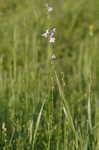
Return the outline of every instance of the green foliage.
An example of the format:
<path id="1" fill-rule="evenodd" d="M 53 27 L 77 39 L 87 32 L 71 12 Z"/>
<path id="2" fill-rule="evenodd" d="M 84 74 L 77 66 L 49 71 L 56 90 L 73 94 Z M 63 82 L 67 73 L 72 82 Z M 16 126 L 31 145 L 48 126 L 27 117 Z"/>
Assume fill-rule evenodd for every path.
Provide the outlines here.
<path id="1" fill-rule="evenodd" d="M 99 47 L 98 41 L 99 37 L 99 21 L 98 2 L 91 0 L 80 0 L 75 1 L 71 0 L 61 0 L 49 1 L 49 5 L 55 9 L 51 12 L 47 12 L 47 8 L 45 6 L 46 2 L 39 0 L 0 0 L 0 55 L 0 150 L 98 150 L 99 148 L 99 93 L 98 94 L 99 87 L 98 83 L 99 79 L 99 51 L 98 53 Z M 56 42 L 51 45 L 48 41 L 41 36 L 47 28 L 53 28 L 56 27 Z M 50 55 L 56 55 L 57 60 L 51 60 Z"/>

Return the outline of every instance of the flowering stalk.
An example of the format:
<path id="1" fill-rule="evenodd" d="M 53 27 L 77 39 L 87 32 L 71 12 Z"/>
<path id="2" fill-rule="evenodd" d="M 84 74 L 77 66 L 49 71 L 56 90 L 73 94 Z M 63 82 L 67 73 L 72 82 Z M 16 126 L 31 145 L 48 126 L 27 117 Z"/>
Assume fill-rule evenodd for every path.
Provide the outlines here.
<path id="1" fill-rule="evenodd" d="M 51 60 L 55 60 L 56 58 L 56 57 L 53 53 L 53 45 L 56 41 L 55 35 L 56 31 L 56 30 L 55 26 L 54 28 L 50 28 L 51 24 L 50 24 L 50 20 L 51 16 L 50 18 L 50 12 L 54 10 L 51 6 L 50 8 L 48 4 L 44 5 L 46 6 L 48 13 L 47 17 L 47 21 L 45 21 L 49 23 L 48 25 L 48 29 L 46 29 L 46 30 L 42 35 L 43 38 L 47 39 L 49 44 L 48 45 L 48 64 L 49 62 L 49 58 Z"/>

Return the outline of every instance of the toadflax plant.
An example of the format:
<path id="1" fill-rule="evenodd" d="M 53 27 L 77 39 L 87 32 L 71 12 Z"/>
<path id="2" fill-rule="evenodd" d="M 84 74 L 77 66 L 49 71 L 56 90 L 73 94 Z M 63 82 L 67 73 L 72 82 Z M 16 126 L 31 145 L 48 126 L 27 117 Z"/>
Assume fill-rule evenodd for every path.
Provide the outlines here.
<path id="1" fill-rule="evenodd" d="M 47 29 L 46 30 L 42 35 L 42 37 L 46 38 L 47 40 L 48 38 L 48 43 L 52 43 L 51 44 L 55 43 L 56 39 L 55 37 L 56 29 L 55 27 Z M 48 19 L 50 15 L 49 12 L 50 12 L 54 10 L 51 6 L 50 8 L 48 4 L 45 5 L 48 11 Z M 57 59 L 55 58 L 57 57 L 53 54 L 52 53 L 52 52 L 48 52 L 50 53 L 50 58 L 53 60 Z M 50 51 L 54 50 L 53 49 L 51 45 L 49 46 L 50 50 Z"/>
<path id="2" fill-rule="evenodd" d="M 54 43 L 55 41 L 55 36 L 56 28 L 54 28 L 50 30 L 48 28 L 45 33 L 44 33 L 41 35 L 45 38 L 48 38 L 50 40 L 47 42 L 51 43 Z"/>

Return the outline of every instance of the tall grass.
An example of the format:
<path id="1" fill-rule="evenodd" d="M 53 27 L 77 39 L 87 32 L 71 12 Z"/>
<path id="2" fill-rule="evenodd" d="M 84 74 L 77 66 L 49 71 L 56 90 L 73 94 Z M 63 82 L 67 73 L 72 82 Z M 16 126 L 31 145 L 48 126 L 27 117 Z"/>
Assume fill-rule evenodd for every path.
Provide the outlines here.
<path id="1" fill-rule="evenodd" d="M 99 87 L 98 83 L 99 79 L 99 62 L 98 51 L 99 47 L 98 40 L 99 36 L 98 9 L 98 2 L 91 0 L 78 0 L 75 2 L 71 0 L 64 1 L 62 0 L 49 1 L 48 4 L 55 9 L 48 14 L 45 4 L 47 2 L 38 0 L 12 1 L 7 0 L 3 1 L 1 0 L 0 3 L 0 67 L 0 150 L 99 150 L 99 111 L 98 106 L 99 92 L 98 94 Z M 51 45 L 48 41 L 41 36 L 47 28 L 52 28 L 56 26 L 56 42 Z M 56 60 L 51 60 L 52 54 L 56 55 Z"/>

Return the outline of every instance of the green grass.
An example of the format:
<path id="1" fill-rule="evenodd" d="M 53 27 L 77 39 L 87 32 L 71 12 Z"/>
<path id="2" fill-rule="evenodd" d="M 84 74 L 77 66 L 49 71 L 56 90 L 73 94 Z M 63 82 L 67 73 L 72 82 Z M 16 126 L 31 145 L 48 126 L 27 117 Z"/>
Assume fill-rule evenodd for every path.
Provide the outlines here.
<path id="1" fill-rule="evenodd" d="M 69 0 L 61 0 L 49 1 L 49 5 L 54 8 L 53 12 L 48 13 L 45 7 L 46 0 L 23 0 L 25 1 L 0 0 L 0 150 L 99 150 L 99 73 L 99 46 L 98 42 L 99 36 L 99 9 L 98 7 L 99 3 L 92 0 L 75 0 L 77 1 Z M 52 28 L 56 27 L 56 41 L 53 45 L 47 42 L 49 41 L 41 36 L 47 28 Z M 58 57 L 53 61 L 50 57 L 54 54 Z"/>

